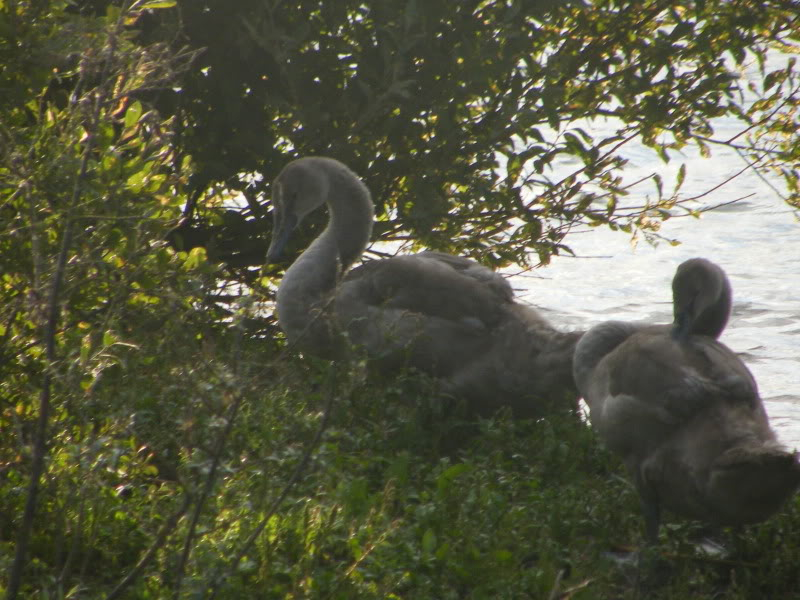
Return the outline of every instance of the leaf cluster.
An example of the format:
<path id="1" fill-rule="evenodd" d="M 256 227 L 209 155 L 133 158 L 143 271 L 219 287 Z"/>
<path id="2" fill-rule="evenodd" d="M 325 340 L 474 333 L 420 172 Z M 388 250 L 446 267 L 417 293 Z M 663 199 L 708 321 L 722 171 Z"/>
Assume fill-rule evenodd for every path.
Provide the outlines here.
<path id="1" fill-rule="evenodd" d="M 178 2 L 173 21 L 152 26 L 149 35 L 159 37 L 178 28 L 181 42 L 203 51 L 173 97 L 160 105 L 161 111 L 178 114 L 183 125 L 181 145 L 195 160 L 193 191 L 201 202 L 187 206 L 187 215 L 222 209 L 202 194 L 236 190 L 248 199 L 240 220 L 251 223 L 248 238 L 268 236 L 269 224 L 264 212 L 269 182 L 291 158 L 315 153 L 337 157 L 363 176 L 379 205 L 379 239 L 475 256 L 494 266 L 548 261 L 550 255 L 568 250 L 563 236 L 583 222 L 657 233 L 659 220 L 681 212 L 683 171 L 672 192 L 665 192 L 657 167 L 643 182 L 624 181 L 625 145 L 635 140 L 656 150 L 666 162 L 689 143 L 707 151 L 715 143 L 734 144 L 714 137 L 714 118 L 737 118 L 753 137 L 742 147 L 757 165 L 782 169 L 792 189 L 797 90 L 794 64 L 771 72 L 764 65 L 768 49 L 790 50 L 797 41 L 795 6 L 783 0 L 756 5 L 747 1 L 659 2 L 507 2 L 503 1 L 358 3 L 351 0 L 274 2 L 248 0 L 232 5 L 218 0 Z M 763 102 L 752 105 L 742 96 L 747 85 L 738 72 L 750 62 L 761 64 Z M 234 248 L 224 258 L 238 265 L 261 264 L 255 248 Z M 760 138 L 763 128 L 782 129 L 780 151 Z M 648 180 L 653 197 L 642 201 L 641 185 Z M 627 198 L 636 183 L 638 200 Z M 208 231 L 195 244 L 216 236 Z"/>
<path id="2" fill-rule="evenodd" d="M 265 309 L 240 282 L 271 284 L 246 271 L 268 244 L 267 182 L 291 156 L 324 152 L 348 162 L 366 178 L 381 208 L 380 238 L 466 252 L 498 265 L 564 250 L 563 235 L 577 222 L 653 228 L 651 212 L 677 206 L 678 198 L 666 193 L 642 207 L 625 203 L 619 149 L 637 136 L 668 151 L 688 142 L 712 145 L 712 116 L 735 113 L 756 132 L 767 129 L 761 150 L 791 176 L 796 75 L 792 67 L 764 72 L 761 100 L 743 109 L 736 81 L 717 55 L 729 51 L 735 64 L 791 37 L 789 5 L 773 1 L 748 16 L 746 2 L 642 3 L 638 13 L 617 2 L 534 2 L 254 2 L 0 2 L 0 437 L 0 585 L 9 598 L 182 597 L 353 598 L 632 597 L 634 591 L 604 557 L 608 548 L 639 538 L 635 496 L 581 420 L 463 422 L 429 382 L 411 373 L 389 381 L 288 356 Z M 666 539 L 678 573 L 655 597 L 709 596 L 723 588 L 732 598 L 788 595 L 796 584 L 798 503 L 736 541 L 740 564 L 706 561 L 684 543 L 687 526 L 678 524 Z M 621 123 L 611 138 L 592 133 L 590 120 L 606 113 Z"/>

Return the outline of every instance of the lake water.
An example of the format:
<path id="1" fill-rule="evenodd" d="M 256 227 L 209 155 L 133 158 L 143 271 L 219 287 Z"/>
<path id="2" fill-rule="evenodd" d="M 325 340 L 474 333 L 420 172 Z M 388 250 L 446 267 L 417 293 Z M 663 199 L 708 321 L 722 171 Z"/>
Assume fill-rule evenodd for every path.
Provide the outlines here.
<path id="1" fill-rule="evenodd" d="M 572 233 L 565 240 L 578 257 L 555 256 L 549 266 L 511 277 L 519 298 L 539 307 L 555 324 L 568 329 L 583 329 L 608 319 L 668 323 L 672 320 L 671 281 L 677 266 L 688 258 L 701 256 L 716 262 L 727 272 L 733 288 L 734 300 L 732 317 L 720 340 L 743 358 L 755 376 L 773 426 L 782 442 L 791 448 L 800 449 L 800 269 L 800 220 L 795 212 L 752 169 L 703 199 L 697 206 L 715 205 L 750 194 L 747 199 L 703 214 L 701 218 L 684 217 L 667 220 L 660 233 L 681 242 L 677 247 L 663 242 L 654 247 L 642 240 L 633 248 L 628 234 L 599 228 Z M 701 193 L 742 169 L 745 163 L 734 151 L 714 146 L 712 158 L 706 160 L 694 152 L 686 151 L 687 173 L 682 192 L 685 197 Z M 665 190 L 670 189 L 670 176 L 682 161 L 676 158 L 665 166 L 652 151 L 638 146 L 624 153 L 630 160 L 630 181 L 655 170 L 664 176 Z M 724 139 L 740 130 L 738 122 L 717 121 L 715 138 Z M 769 182 L 782 190 L 781 180 L 773 179 Z M 642 188 L 641 195 L 653 190 Z"/>

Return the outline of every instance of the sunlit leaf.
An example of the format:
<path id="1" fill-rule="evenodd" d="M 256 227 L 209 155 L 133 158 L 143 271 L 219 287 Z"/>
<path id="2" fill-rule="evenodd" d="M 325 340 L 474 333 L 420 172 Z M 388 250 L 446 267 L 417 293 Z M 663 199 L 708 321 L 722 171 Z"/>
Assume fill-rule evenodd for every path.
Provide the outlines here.
<path id="1" fill-rule="evenodd" d="M 151 0 L 142 3 L 138 3 L 133 6 L 134 10 L 151 10 L 158 9 L 171 8 L 177 5 L 176 0 Z"/>
<path id="2" fill-rule="evenodd" d="M 129 106 L 125 112 L 124 123 L 126 128 L 130 128 L 137 124 L 142 114 L 143 110 L 142 106 L 140 102 L 136 101 Z"/>
<path id="3" fill-rule="evenodd" d="M 429 554 L 433 554 L 436 549 L 437 543 L 437 537 L 435 533 L 432 529 L 427 529 L 423 535 L 421 542 L 422 548 L 425 553 Z"/>

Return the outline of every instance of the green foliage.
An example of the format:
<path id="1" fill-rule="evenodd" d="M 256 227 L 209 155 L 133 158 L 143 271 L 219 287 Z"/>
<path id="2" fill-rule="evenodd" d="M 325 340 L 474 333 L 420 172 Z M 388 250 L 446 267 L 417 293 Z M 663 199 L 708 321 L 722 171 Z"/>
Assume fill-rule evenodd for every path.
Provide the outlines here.
<path id="1" fill-rule="evenodd" d="M 82 2 L 0 2 L 0 437 L 0 587 L 12 597 L 81 598 L 119 597 L 412 598 L 633 597 L 635 590 L 604 554 L 641 538 L 636 496 L 584 423 L 574 418 L 514 423 L 502 415 L 491 421 L 462 422 L 457 409 L 441 403 L 433 383 L 410 374 L 388 381 L 286 354 L 266 309 L 237 283 L 270 284 L 238 269 L 263 256 L 265 219 L 258 197 L 271 177 L 293 154 L 328 153 L 345 160 L 365 176 L 382 207 L 381 232 L 387 240 L 409 236 L 429 247 L 460 249 L 498 264 L 521 260 L 532 246 L 544 261 L 573 222 L 584 220 L 621 227 L 654 226 L 652 210 L 666 211 L 678 200 L 666 193 L 643 212 L 625 212 L 616 146 L 634 135 L 667 150 L 692 142 L 711 144 L 708 118 L 727 112 L 770 132 L 774 168 L 792 169 L 796 73 L 790 68 L 765 74 L 759 103 L 743 109 L 721 49 L 740 61 L 786 35 L 787 6 L 772 2 L 748 13 L 749 3 L 643 4 L 637 13 L 616 3 L 540 2 L 384 2 L 368 8 L 352 2 L 137 2 L 130 6 L 98 0 Z M 795 500 L 783 514 L 735 539 L 732 560 L 710 560 L 685 543 L 689 527 L 680 523 L 667 533 L 664 549 L 675 573 L 652 597 L 710 596 L 722 590 L 731 598 L 780 597 L 795 591 L 800 506 Z M 601 140 L 584 120 L 610 112 L 621 121 L 619 136 Z M 553 164 L 574 160 L 574 175 L 551 182 Z M 247 212 L 231 209 L 238 191 L 246 192 Z M 21 540 L 27 541 L 21 570 L 15 566 Z"/>
<path id="2" fill-rule="evenodd" d="M 794 52 L 798 41 L 795 3 L 779 0 L 756 4 L 746 1 L 616 2 L 403 1 L 365 4 L 354 0 L 271 2 L 262 1 L 186 0 L 159 25 L 153 24 L 147 35 L 167 38 L 177 25 L 190 46 L 204 50 L 182 81 L 181 91 L 158 105 L 184 122 L 183 148 L 195 158 L 194 189 L 201 201 L 186 214 L 218 212 L 217 187 L 245 192 L 249 203 L 243 214 L 262 237 L 269 228 L 256 199 L 268 196 L 267 184 L 292 157 L 313 154 L 334 155 L 364 177 L 379 206 L 381 240 L 411 240 L 411 245 L 469 254 L 495 266 L 548 261 L 550 254 L 567 251 L 563 236 L 577 224 L 586 223 L 657 235 L 660 220 L 680 210 L 687 198 L 679 193 L 682 176 L 671 191 L 663 186 L 657 167 L 637 185 L 624 179 L 626 145 L 636 140 L 656 150 L 668 162 L 690 143 L 707 153 L 718 143 L 737 147 L 760 168 L 781 170 L 791 191 L 796 189 L 798 83 L 795 64 L 771 72 L 764 63 L 767 50 Z M 762 84 L 750 90 L 758 100 L 751 104 L 740 95 L 749 85 L 739 72 L 750 63 L 760 64 Z M 715 137 L 713 119 L 725 116 L 740 120 L 742 134 L 727 140 Z M 258 266 L 264 257 L 234 246 L 222 260 Z M 633 188 L 638 197 L 653 195 L 644 202 L 626 200 Z M 594 126 L 602 121 L 613 124 L 604 135 Z"/>

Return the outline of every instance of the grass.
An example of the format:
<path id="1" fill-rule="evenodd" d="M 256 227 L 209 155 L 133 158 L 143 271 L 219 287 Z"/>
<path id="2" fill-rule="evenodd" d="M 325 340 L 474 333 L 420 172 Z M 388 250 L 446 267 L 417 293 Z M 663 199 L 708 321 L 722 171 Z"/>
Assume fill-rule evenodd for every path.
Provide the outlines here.
<path id="1" fill-rule="evenodd" d="M 103 598 L 135 566 L 188 495 L 194 503 L 122 598 L 172 598 L 182 571 L 179 598 L 347 599 L 632 598 L 796 598 L 796 566 L 800 563 L 800 505 L 796 499 L 772 520 L 733 535 L 730 558 L 705 557 L 689 540 L 696 525 L 682 521 L 668 521 L 659 549 L 662 580 L 637 590 L 630 573 L 609 558 L 609 551 L 637 547 L 643 536 L 636 495 L 617 460 L 598 444 L 591 429 L 576 415 L 517 422 L 504 414 L 474 424 L 443 408 L 428 382 L 410 376 L 388 382 L 344 372 L 331 379 L 326 365 L 297 360 L 230 380 L 210 370 L 183 390 L 183 406 L 150 402 L 147 420 L 107 418 L 91 430 L 62 431 L 54 447 L 32 547 L 33 559 L 26 573 L 26 595 L 32 598 Z M 8 473 L 2 493 L 2 560 L 8 565 L 22 486 Z M 218 472 L 199 512 L 184 569 L 179 568 L 193 513 L 213 468 Z M 221 452 L 216 452 L 228 412 L 237 399 L 242 404 Z M 320 442 L 304 465 L 303 458 L 321 427 L 330 398 L 331 408 Z M 285 492 L 278 511 L 269 508 Z"/>

